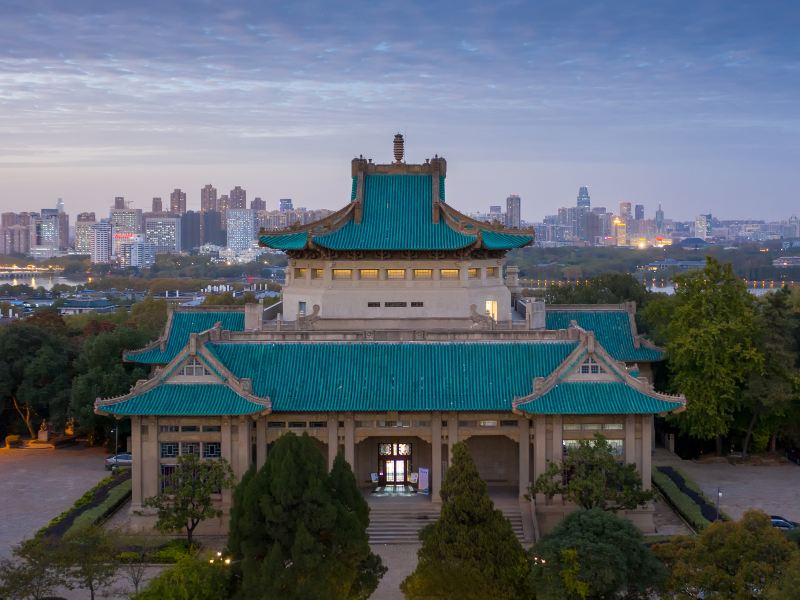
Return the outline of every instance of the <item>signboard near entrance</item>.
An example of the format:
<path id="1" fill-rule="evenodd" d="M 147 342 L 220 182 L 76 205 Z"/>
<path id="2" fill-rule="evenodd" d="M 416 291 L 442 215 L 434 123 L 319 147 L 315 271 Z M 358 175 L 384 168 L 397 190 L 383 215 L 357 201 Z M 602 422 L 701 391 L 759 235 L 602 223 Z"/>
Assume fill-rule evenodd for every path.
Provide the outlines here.
<path id="1" fill-rule="evenodd" d="M 420 468 L 419 470 L 418 489 L 418 493 L 429 494 L 430 490 L 429 479 L 429 468 Z"/>

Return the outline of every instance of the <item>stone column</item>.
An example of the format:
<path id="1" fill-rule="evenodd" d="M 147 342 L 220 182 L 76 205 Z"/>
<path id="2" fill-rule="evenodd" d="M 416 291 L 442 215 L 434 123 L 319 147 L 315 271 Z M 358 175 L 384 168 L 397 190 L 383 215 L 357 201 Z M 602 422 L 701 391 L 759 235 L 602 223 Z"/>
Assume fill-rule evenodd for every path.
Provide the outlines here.
<path id="1" fill-rule="evenodd" d="M 338 416 L 334 413 L 328 415 L 327 422 L 328 465 L 329 471 L 333 466 L 334 461 L 338 451 Z"/>
<path id="2" fill-rule="evenodd" d="M 437 503 L 441 502 L 440 490 L 441 490 L 442 475 L 441 471 L 442 465 L 442 457 L 441 414 L 437 412 L 431 413 L 431 438 L 432 454 L 431 477 L 430 481 L 431 485 L 431 495 L 432 501 Z"/>
<path id="3" fill-rule="evenodd" d="M 237 467 L 235 471 L 238 481 L 242 478 L 249 468 L 251 455 L 251 429 L 252 423 L 249 418 L 241 416 L 238 420 L 238 446 Z"/>
<path id="4" fill-rule="evenodd" d="M 354 417 L 351 413 L 345 416 L 344 425 L 344 435 L 345 439 L 344 441 L 345 459 L 350 465 L 354 473 L 356 472 L 355 459 L 355 435 L 354 430 L 355 428 Z"/>
<path id="5" fill-rule="evenodd" d="M 534 451 L 534 481 L 545 472 L 546 468 L 546 417 L 543 415 L 536 415 L 534 418 L 534 442 L 535 446 Z M 540 493 L 536 495 L 536 503 L 542 505 L 546 502 L 544 494 Z"/>
<path id="6" fill-rule="evenodd" d="M 560 465 L 563 461 L 563 419 L 562 415 L 552 415 L 552 460 Z M 559 493 L 553 496 L 553 503 L 560 504 L 562 501 L 562 497 Z"/>
<path id="7" fill-rule="evenodd" d="M 231 418 L 223 415 L 221 425 L 221 457 L 228 461 L 229 463 L 233 464 L 231 424 Z M 230 489 L 222 489 L 222 509 L 227 512 L 232 504 L 232 494 Z"/>
<path id="8" fill-rule="evenodd" d="M 651 415 L 641 415 L 642 443 L 642 450 L 641 473 L 643 485 L 643 489 L 650 490 L 652 486 L 652 430 L 654 417 Z"/>
<path id="9" fill-rule="evenodd" d="M 158 423 L 156 417 L 151 416 L 146 418 L 145 425 L 147 429 L 147 440 L 142 439 L 142 452 L 140 458 L 142 465 L 142 491 L 143 499 L 160 494 L 160 457 L 158 441 Z"/>
<path id="10" fill-rule="evenodd" d="M 519 423 L 519 441 L 518 445 L 519 449 L 519 495 L 522 499 L 528 492 L 528 486 L 530 482 L 530 463 L 529 459 L 530 453 L 530 423 L 528 419 L 524 418 Z"/>
<path id="11" fill-rule="evenodd" d="M 259 469 L 263 466 L 266 460 L 267 452 L 266 425 L 266 417 L 262 415 L 257 417 L 256 424 L 256 436 L 257 450 L 256 457 L 257 461 L 256 468 Z"/>
<path id="12" fill-rule="evenodd" d="M 636 456 L 636 415 L 629 414 L 625 416 L 625 439 L 624 444 L 625 462 L 628 464 L 633 464 L 637 463 Z"/>
<path id="13" fill-rule="evenodd" d="M 453 447 L 458 441 L 458 420 L 459 418 L 458 413 L 449 413 L 448 418 L 448 458 L 447 456 L 448 466 L 452 464 L 453 456 Z"/>
<path id="14" fill-rule="evenodd" d="M 132 469 L 132 495 L 130 511 L 141 510 L 143 498 L 142 489 L 143 452 L 141 430 L 141 422 L 142 418 L 139 416 L 131 416 L 131 430 L 132 446 L 131 450 L 133 458 Z"/>

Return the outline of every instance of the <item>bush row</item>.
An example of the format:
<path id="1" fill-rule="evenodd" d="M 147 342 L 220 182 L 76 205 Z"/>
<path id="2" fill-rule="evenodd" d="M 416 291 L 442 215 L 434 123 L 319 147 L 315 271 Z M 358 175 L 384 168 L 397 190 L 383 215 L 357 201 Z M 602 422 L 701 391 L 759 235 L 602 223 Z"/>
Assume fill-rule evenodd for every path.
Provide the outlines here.
<path id="1" fill-rule="evenodd" d="M 705 517 L 701 508 L 689 495 L 680 489 L 673 479 L 663 472 L 661 467 L 657 467 L 652 474 L 652 479 L 654 484 L 666 499 L 678 512 L 687 523 L 696 531 L 700 531 L 710 524 L 710 520 Z"/>

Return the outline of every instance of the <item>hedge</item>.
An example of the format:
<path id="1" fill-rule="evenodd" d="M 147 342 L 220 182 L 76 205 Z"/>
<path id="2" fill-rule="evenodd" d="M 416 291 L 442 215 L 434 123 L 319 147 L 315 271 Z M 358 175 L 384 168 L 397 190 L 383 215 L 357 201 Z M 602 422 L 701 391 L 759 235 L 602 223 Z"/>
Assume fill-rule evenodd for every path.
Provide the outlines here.
<path id="1" fill-rule="evenodd" d="M 712 519 L 707 518 L 707 510 L 708 504 L 702 496 L 697 494 L 693 486 L 689 486 L 681 475 L 669 467 L 657 467 L 652 474 L 653 483 L 667 500 L 689 524 L 695 531 L 700 531 L 710 524 L 716 514 L 712 514 Z M 699 505 L 695 498 L 699 498 L 704 503 Z M 679 482 L 683 484 L 680 488 Z M 666 468 L 670 470 L 665 472 Z"/>
<path id="2" fill-rule="evenodd" d="M 84 527 L 99 524 L 111 515 L 131 497 L 132 481 L 127 479 L 110 489 L 105 499 L 98 504 L 93 506 L 76 517 L 73 522 L 67 533 L 72 533 Z"/>

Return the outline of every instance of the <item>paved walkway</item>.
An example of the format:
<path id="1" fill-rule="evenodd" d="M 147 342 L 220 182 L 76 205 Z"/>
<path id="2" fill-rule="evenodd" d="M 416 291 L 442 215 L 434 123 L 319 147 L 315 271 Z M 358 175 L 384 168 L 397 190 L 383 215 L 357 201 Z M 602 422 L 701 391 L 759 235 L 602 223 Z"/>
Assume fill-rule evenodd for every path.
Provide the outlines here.
<path id="1" fill-rule="evenodd" d="M 716 462 L 700 462 L 684 460 L 660 448 L 654 457 L 654 465 L 666 465 L 678 468 L 698 484 L 707 498 L 713 502 L 716 498 L 718 488 L 722 490 L 721 503 L 721 510 L 737 520 L 749 509 L 758 509 L 770 514 L 780 515 L 795 521 L 800 521 L 800 466 L 793 463 L 770 462 L 762 464 L 731 464 L 726 460 L 720 459 Z"/>
<path id="2" fill-rule="evenodd" d="M 371 545 L 372 551 L 380 556 L 388 570 L 381 580 L 378 587 L 371 597 L 374 600 L 401 600 L 405 599 L 399 587 L 402 582 L 414 569 L 417 563 L 417 553 L 421 544 L 386 545 Z"/>
<path id="3" fill-rule="evenodd" d="M 103 449 L 74 446 L 60 449 L 7 449 L 0 450 L 0 504 L 3 508 L 0 520 L 0 559 L 9 556 L 14 545 L 31 536 L 53 518 L 67 509 L 90 488 L 107 475 L 103 461 L 106 453 Z"/>

